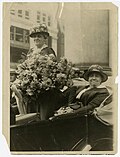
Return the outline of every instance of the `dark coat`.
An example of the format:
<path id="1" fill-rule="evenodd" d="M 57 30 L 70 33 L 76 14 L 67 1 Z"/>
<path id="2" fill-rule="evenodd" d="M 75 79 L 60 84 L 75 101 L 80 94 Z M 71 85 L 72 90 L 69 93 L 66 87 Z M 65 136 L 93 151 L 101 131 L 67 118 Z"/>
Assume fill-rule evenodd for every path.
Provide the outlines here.
<path id="1" fill-rule="evenodd" d="M 40 54 L 44 56 L 44 55 L 48 55 L 53 54 L 56 58 L 56 55 L 53 49 L 49 47 L 47 47 L 43 48 L 40 52 Z M 31 48 L 28 53 L 27 55 L 29 56 L 29 55 L 33 53 L 34 49 L 35 48 Z"/>
<path id="2" fill-rule="evenodd" d="M 99 106 L 108 95 L 109 97 L 109 93 L 106 87 L 101 87 L 103 88 L 92 88 L 84 92 L 81 96 L 79 100 L 77 100 L 77 101 L 81 102 L 83 107 L 81 107 L 81 108 L 77 110 L 77 112 L 86 113 L 89 111 L 93 111 L 93 109 Z M 86 86 L 81 88 L 80 87 L 79 92 L 77 91 L 78 94 L 80 92 L 84 89 L 89 87 L 90 86 Z"/>

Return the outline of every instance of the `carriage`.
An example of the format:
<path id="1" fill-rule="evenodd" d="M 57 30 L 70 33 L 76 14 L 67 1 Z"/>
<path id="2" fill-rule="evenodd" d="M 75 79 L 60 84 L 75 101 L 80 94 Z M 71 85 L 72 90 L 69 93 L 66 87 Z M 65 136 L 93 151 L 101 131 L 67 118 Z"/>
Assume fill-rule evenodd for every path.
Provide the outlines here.
<path id="1" fill-rule="evenodd" d="M 91 115 L 83 114 L 76 112 L 77 110 L 76 109 L 74 113 L 70 113 L 58 114 L 60 115 L 50 117 L 49 119 L 41 120 L 39 111 L 38 113 L 31 113 L 23 115 L 19 115 L 15 117 L 11 114 L 10 139 L 10 150 L 14 152 L 15 151 L 19 152 L 20 151 L 29 151 L 29 152 L 33 151 L 37 151 L 41 152 L 46 151 L 83 151 L 87 149 L 85 148 L 89 148 L 86 150 L 101 151 L 112 151 L 113 149 L 113 129 L 112 125 L 106 125 L 95 118 L 95 115 Z"/>

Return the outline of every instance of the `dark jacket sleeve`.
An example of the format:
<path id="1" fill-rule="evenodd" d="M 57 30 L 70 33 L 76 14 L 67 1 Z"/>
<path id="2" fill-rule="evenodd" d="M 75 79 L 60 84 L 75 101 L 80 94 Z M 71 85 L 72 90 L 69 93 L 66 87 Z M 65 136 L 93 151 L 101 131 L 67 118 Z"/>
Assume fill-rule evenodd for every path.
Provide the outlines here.
<path id="1" fill-rule="evenodd" d="M 49 48 L 49 54 L 52 54 L 56 57 L 55 51 L 51 48 Z"/>
<path id="2" fill-rule="evenodd" d="M 73 111 L 75 112 L 68 113 L 64 115 L 60 115 L 57 117 L 63 117 L 74 116 L 81 115 L 81 116 L 89 113 L 89 111 L 93 111 L 93 109 L 97 107 L 103 102 L 105 98 L 109 96 L 109 94 L 107 90 L 108 89 L 103 90 L 103 92 L 99 93 L 97 93 L 93 99 L 89 102 L 87 106 L 85 106 L 81 105 L 84 106 L 76 110 Z"/>
<path id="3" fill-rule="evenodd" d="M 88 104 L 88 105 L 81 108 L 74 112 L 79 113 L 88 113 L 88 112 L 93 110 L 95 108 L 99 106 L 109 94 L 107 91 L 103 93 L 100 93 L 96 94 L 96 95 Z"/>

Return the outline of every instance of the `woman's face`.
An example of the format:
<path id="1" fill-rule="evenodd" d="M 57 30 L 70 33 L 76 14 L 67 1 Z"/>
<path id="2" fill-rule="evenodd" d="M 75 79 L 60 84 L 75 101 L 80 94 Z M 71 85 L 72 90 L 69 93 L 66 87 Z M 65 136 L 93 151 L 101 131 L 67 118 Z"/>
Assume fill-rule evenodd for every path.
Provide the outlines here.
<path id="1" fill-rule="evenodd" d="M 91 87 L 96 87 L 100 85 L 102 81 L 102 78 L 100 74 L 98 73 L 93 72 L 93 74 L 92 72 L 89 76 L 89 79 L 88 80 Z"/>
<path id="2" fill-rule="evenodd" d="M 37 34 L 39 35 L 35 35 L 34 40 L 35 45 L 39 48 L 41 48 L 44 44 L 46 40 L 42 34 Z"/>

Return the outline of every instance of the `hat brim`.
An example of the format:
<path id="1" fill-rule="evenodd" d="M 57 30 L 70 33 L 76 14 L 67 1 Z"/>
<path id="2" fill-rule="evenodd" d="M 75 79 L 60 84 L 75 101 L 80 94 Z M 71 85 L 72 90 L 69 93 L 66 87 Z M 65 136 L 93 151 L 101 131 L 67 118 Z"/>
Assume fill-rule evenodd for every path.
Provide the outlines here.
<path id="1" fill-rule="evenodd" d="M 96 73 L 100 74 L 102 78 L 102 82 L 103 82 L 107 81 L 108 77 L 107 74 L 103 73 L 105 72 L 93 71 L 86 71 L 83 76 L 86 81 L 88 81 L 90 73 L 91 74 L 92 73 Z"/>
<path id="2" fill-rule="evenodd" d="M 48 38 L 49 34 L 48 32 L 34 32 L 36 33 L 32 33 L 29 35 L 32 39 L 33 38 L 37 35 L 39 34 L 46 35 Z"/>

